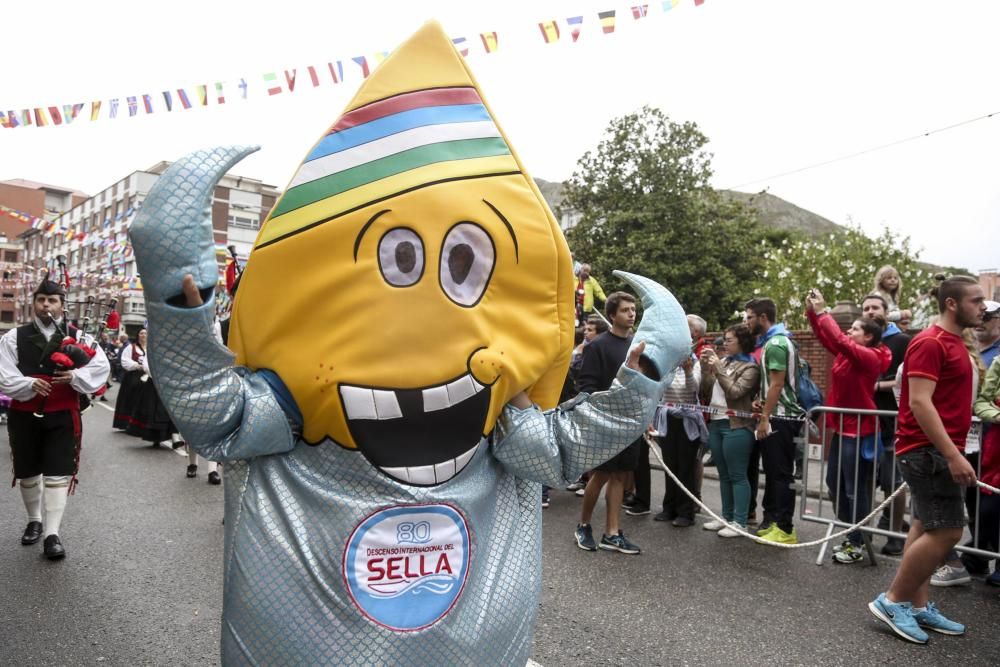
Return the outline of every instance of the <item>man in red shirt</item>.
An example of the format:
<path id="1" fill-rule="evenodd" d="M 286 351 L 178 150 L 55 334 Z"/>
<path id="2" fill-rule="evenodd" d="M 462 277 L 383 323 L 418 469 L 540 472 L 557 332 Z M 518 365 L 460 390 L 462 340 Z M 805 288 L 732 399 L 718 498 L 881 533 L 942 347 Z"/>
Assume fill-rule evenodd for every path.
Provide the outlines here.
<path id="1" fill-rule="evenodd" d="M 902 638 L 920 644 L 928 642 L 926 629 L 950 635 L 962 635 L 965 630 L 963 625 L 945 618 L 928 599 L 929 582 L 934 571 L 961 538 L 965 527 L 963 489 L 976 483 L 975 471 L 962 454 L 971 422 L 972 382 L 972 364 L 961 336 L 963 329 L 980 325 L 986 309 L 984 292 L 974 277 L 954 276 L 943 281 L 936 290 L 940 316 L 938 322 L 914 337 L 904 357 L 904 375 L 896 435 L 896 452 L 901 472 L 911 491 L 914 513 L 901 564 L 889 589 L 869 604 L 869 610 Z"/>

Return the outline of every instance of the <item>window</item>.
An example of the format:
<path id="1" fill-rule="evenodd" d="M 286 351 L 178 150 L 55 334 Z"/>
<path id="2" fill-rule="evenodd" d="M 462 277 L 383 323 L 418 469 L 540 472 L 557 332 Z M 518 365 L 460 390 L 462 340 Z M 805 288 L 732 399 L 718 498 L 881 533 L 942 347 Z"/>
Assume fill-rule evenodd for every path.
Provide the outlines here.
<path id="1" fill-rule="evenodd" d="M 246 229 L 259 229 L 260 224 L 258 218 L 238 215 L 228 215 L 228 224 L 234 227 Z"/>
<path id="2" fill-rule="evenodd" d="M 7 323 L 14 323 L 14 311 L 5 310 L 0 312 L 0 322 Z"/>
<path id="3" fill-rule="evenodd" d="M 13 301 L 15 296 L 14 293 L 11 293 L 5 292 L 1 295 L 3 300 L 8 301 Z"/>
<path id="4" fill-rule="evenodd" d="M 144 301 L 138 300 L 132 300 L 129 304 L 129 308 L 131 313 L 138 314 L 145 314 L 145 305 Z"/>
<path id="5" fill-rule="evenodd" d="M 18 260 L 18 254 L 16 250 L 5 250 L 3 256 L 5 262 L 12 263 L 16 263 Z"/>

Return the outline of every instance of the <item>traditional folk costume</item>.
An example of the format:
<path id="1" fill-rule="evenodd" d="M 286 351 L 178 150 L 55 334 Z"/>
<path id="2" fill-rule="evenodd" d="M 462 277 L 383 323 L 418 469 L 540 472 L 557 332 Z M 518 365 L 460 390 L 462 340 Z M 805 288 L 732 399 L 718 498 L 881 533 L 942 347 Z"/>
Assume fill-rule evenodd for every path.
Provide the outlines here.
<path id="1" fill-rule="evenodd" d="M 170 444 L 177 448 L 183 444 L 181 437 L 162 401 L 155 385 L 150 379 L 150 372 L 147 355 L 142 358 L 142 375 L 140 375 L 132 417 L 126 429 L 126 433 L 152 443 L 156 446 Z"/>
<path id="2" fill-rule="evenodd" d="M 130 343 L 123 348 L 119 358 L 124 374 L 117 396 L 113 421 L 113 428 L 119 430 L 126 430 L 133 419 L 137 401 L 142 383 L 141 378 L 145 375 L 144 362 L 146 354 L 145 349 L 136 341 Z"/>
<path id="3" fill-rule="evenodd" d="M 45 555 L 54 559 L 64 557 L 65 551 L 58 534 L 68 495 L 74 491 L 79 466 L 82 438 L 80 399 L 103 387 L 110 372 L 110 365 L 99 345 L 88 364 L 72 370 L 73 378 L 69 384 L 54 384 L 47 398 L 35 393 L 33 383 L 36 377 L 50 382 L 56 369 L 51 357 L 68 334 L 90 347 L 94 341 L 63 321 L 53 321 L 46 325 L 36 316 L 32 322 L 13 329 L 0 338 L 0 390 L 12 398 L 8 422 L 8 431 L 12 454 L 15 481 L 19 482 L 22 497 L 28 516 L 28 523 L 21 544 L 35 544 L 43 534 Z M 66 295 L 58 284 L 45 280 L 35 293 Z"/>
<path id="4" fill-rule="evenodd" d="M 391 54 L 367 80 L 345 114 L 317 144 L 266 221 L 242 277 L 230 331 L 236 358 L 213 338 L 214 290 L 218 277 L 209 211 L 214 186 L 227 170 L 255 149 L 240 147 L 197 152 L 173 164 L 151 190 L 130 231 L 145 292 L 150 328 L 150 365 L 164 401 L 192 446 L 211 459 L 225 460 L 225 579 L 222 631 L 223 664 L 429 664 L 524 665 L 530 653 L 541 582 L 540 485 L 560 486 L 615 455 L 646 430 L 663 386 L 623 364 L 611 388 L 546 411 L 509 405 L 523 390 L 541 407 L 553 408 L 563 383 L 573 343 L 572 261 L 557 223 L 495 122 L 461 56 L 438 25 L 431 23 Z M 620 274 L 639 290 L 646 307 L 637 336 L 660 376 L 669 377 L 691 348 L 685 314 L 667 290 L 641 277 Z M 185 274 L 192 274 L 206 304 L 187 309 L 179 287 Z M 306 315 L 317 327 L 287 326 Z"/>

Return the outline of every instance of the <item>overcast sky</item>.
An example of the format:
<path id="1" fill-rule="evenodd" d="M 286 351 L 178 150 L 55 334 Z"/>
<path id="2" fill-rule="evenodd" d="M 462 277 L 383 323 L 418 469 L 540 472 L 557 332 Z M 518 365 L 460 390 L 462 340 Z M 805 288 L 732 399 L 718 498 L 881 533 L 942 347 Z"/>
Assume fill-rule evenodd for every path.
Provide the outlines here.
<path id="1" fill-rule="evenodd" d="M 583 0 L 524 3 L 491 2 L 260 2 L 201 1 L 81 3 L 60 1 L 8 3 L 3 11 L 5 64 L 0 70 L 0 110 L 88 102 L 78 121 L 63 127 L 0 129 L 0 179 L 23 178 L 96 192 L 135 170 L 217 143 L 258 143 L 263 149 L 233 170 L 284 188 L 301 159 L 325 128 L 335 120 L 362 80 L 351 57 L 393 49 L 427 18 L 438 18 L 451 36 L 468 38 L 469 62 L 499 120 L 532 175 L 552 181 L 569 178 L 581 153 L 595 145 L 609 120 L 647 104 L 660 107 L 674 119 L 696 121 L 711 140 L 716 187 L 769 192 L 841 224 L 851 219 L 873 234 L 885 226 L 911 236 L 925 260 L 977 270 L 1000 266 L 1000 115 L 891 148 L 790 175 L 776 175 L 999 111 L 998 65 L 1000 4 L 989 0 L 947 2 L 924 0 L 707 0 L 698 8 L 689 0 L 665 14 L 659 1 L 648 4 L 648 17 L 636 22 L 626 2 Z M 226 105 L 165 113 L 161 91 L 226 81 Z M 306 66 L 324 67 L 329 60 L 343 60 L 346 82 L 312 88 Z M 299 69 L 296 92 L 267 97 L 262 74 Z M 151 93 L 156 112 L 128 118 L 125 97 Z M 563 38 L 555 45 L 543 44 L 537 22 L 559 19 Z M 600 32 L 597 11 L 616 9 L 617 29 L 611 36 Z M 478 34 L 497 30 L 500 49 L 485 56 Z M 584 15 L 581 38 L 572 44 L 565 18 Z M 105 100 L 101 120 L 89 122 L 90 100 Z M 109 98 L 120 97 L 119 119 L 106 119 Z M 238 79 L 249 82 L 249 99 L 239 100 Z"/>

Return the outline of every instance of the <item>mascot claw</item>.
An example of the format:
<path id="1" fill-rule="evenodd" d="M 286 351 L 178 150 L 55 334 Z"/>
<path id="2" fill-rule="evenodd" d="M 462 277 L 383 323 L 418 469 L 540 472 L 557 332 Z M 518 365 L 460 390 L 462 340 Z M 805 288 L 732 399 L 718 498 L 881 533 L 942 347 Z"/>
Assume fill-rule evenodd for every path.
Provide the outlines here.
<path id="1" fill-rule="evenodd" d="M 232 146 L 196 151 L 173 163 L 158 180 L 147 196 L 129 231 L 146 299 L 150 301 L 165 302 L 180 294 L 182 280 L 186 274 L 191 274 L 203 295 L 209 291 L 219 282 L 211 215 L 214 189 L 225 173 L 246 156 L 258 150 L 258 146 Z M 192 238 L 198 238 L 196 246 L 189 243 Z"/>
<path id="2" fill-rule="evenodd" d="M 613 274 L 627 283 L 636 291 L 641 300 L 644 310 L 642 319 L 634 337 L 634 341 L 644 341 L 646 345 L 643 355 L 653 362 L 662 380 L 670 378 L 677 367 L 691 352 L 691 339 L 685 313 L 673 294 L 655 281 L 636 274 L 615 270 Z"/>

